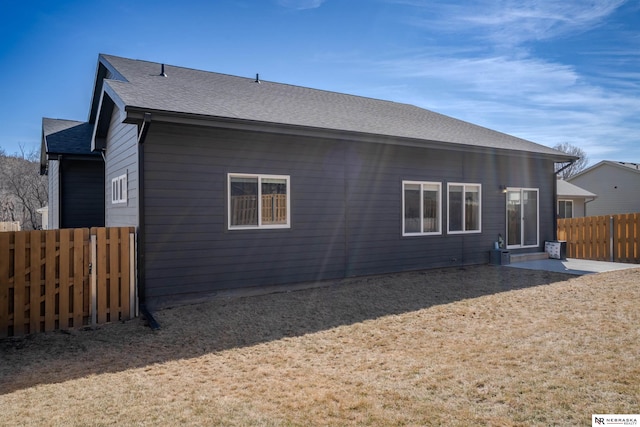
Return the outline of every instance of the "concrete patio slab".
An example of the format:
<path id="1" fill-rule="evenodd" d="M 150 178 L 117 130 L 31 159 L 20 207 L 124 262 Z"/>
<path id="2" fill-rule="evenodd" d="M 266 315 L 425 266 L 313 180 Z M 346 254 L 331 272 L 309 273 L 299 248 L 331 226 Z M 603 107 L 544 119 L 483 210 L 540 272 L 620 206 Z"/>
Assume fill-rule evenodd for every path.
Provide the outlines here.
<path id="1" fill-rule="evenodd" d="M 513 263 L 506 266 L 510 267 L 537 270 L 544 270 L 577 275 L 581 275 L 605 272 L 625 269 L 640 268 L 640 264 L 617 263 L 609 262 L 574 259 L 569 258 L 565 260 L 551 259 L 537 260 Z"/>

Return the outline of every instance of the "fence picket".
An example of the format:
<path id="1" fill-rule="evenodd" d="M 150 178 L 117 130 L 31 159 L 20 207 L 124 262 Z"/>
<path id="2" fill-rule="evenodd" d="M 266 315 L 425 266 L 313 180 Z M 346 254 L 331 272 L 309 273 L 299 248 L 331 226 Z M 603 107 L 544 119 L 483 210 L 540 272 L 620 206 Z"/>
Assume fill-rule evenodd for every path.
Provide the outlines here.
<path id="1" fill-rule="evenodd" d="M 73 300 L 71 294 L 73 279 L 70 275 L 71 267 L 70 268 L 71 259 L 70 255 L 71 233 L 71 229 L 61 229 L 59 232 L 59 266 L 58 289 L 58 319 L 59 329 L 66 329 L 70 327 L 70 311 L 69 307 Z"/>
<path id="2" fill-rule="evenodd" d="M 130 267 L 130 256 L 129 233 L 127 229 L 120 229 L 120 249 L 119 253 L 121 258 L 120 269 L 120 317 L 123 319 L 130 317 L 129 294 L 130 284 L 131 283 L 129 275 Z"/>
<path id="3" fill-rule="evenodd" d="M 120 255 L 119 251 L 120 239 L 119 233 L 120 229 L 108 229 L 108 242 L 110 250 L 109 270 L 108 274 L 109 290 L 110 296 L 109 294 L 108 309 L 109 321 L 115 321 L 119 320 L 120 302 L 120 297 L 119 293 L 120 289 L 120 279 L 119 275 L 120 269 Z"/>
<path id="4" fill-rule="evenodd" d="M 10 268 L 13 264 L 13 260 L 10 256 L 10 234 L 8 233 L 0 232 L 0 258 L 7 262 L 0 262 L 0 338 L 8 337 L 8 328 L 4 326 L 9 326 L 9 294 L 10 282 L 9 284 Z M 6 255 L 6 258 L 1 258 Z"/>
<path id="5" fill-rule="evenodd" d="M 45 288 L 44 321 L 44 330 L 48 332 L 56 329 L 56 296 L 57 292 L 56 285 L 56 273 L 57 269 L 56 262 L 58 259 L 57 230 L 47 230 L 43 232 L 45 235 L 45 271 L 44 284 Z"/>
<path id="6" fill-rule="evenodd" d="M 108 258 L 106 229 L 102 228 L 93 228 L 92 231 L 97 237 L 97 256 L 96 258 L 97 264 L 92 267 L 96 269 L 97 279 L 97 283 L 104 284 L 104 286 L 99 286 L 97 290 L 97 323 L 107 323 L 107 298 L 109 287 L 107 272 L 107 262 Z"/>
<path id="7" fill-rule="evenodd" d="M 29 331 L 31 333 L 40 331 L 41 322 L 42 284 L 41 280 L 42 264 L 41 252 L 42 240 L 42 232 L 32 232 L 27 234 L 29 237 L 29 243 L 28 247 L 29 253 L 25 274 L 28 273 L 30 279 L 25 284 L 29 290 Z"/>
<path id="8" fill-rule="evenodd" d="M 632 223 L 631 231 L 631 235 L 633 239 L 633 244 L 631 245 L 633 248 L 633 259 L 640 259 L 640 252 L 637 247 L 640 246 L 640 213 L 634 213 L 631 219 L 631 225 Z"/>
<path id="9" fill-rule="evenodd" d="M 25 333 L 24 323 L 25 315 L 25 299 L 26 271 L 26 238 L 29 232 L 15 232 L 14 255 L 14 289 L 13 331 L 14 335 L 21 335 Z"/>

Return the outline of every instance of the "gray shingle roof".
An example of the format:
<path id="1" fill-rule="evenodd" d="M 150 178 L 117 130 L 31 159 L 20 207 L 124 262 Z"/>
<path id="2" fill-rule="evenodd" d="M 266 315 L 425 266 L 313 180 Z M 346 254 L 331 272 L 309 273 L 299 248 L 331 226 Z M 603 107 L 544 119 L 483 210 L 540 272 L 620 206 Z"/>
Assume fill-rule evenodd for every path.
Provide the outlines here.
<path id="1" fill-rule="evenodd" d="M 100 61 L 112 70 L 114 77 L 104 82 L 113 89 L 125 106 L 143 109 L 280 124 L 386 136 L 396 138 L 441 142 L 466 146 L 514 150 L 549 155 L 561 160 L 568 160 L 571 156 L 541 145 L 411 105 L 266 81 L 256 83 L 254 79 L 165 65 L 166 77 L 161 75 L 161 64 L 100 54 Z"/>
<path id="2" fill-rule="evenodd" d="M 42 126 L 46 152 L 48 154 L 96 155 L 100 153 L 92 153 L 91 148 L 91 141 L 93 130 L 93 124 L 70 120 L 43 118 L 43 122 Z"/>
<path id="3" fill-rule="evenodd" d="M 561 197 L 576 197 L 595 198 L 596 194 L 590 192 L 582 188 L 563 180 L 557 180 L 557 195 Z"/>

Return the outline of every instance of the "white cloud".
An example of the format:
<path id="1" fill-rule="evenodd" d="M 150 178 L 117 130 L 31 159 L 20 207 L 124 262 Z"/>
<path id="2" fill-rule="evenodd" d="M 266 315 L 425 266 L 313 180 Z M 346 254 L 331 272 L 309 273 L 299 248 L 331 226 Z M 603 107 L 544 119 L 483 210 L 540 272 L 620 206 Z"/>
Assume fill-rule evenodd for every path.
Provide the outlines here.
<path id="1" fill-rule="evenodd" d="M 326 0 L 278 0 L 278 4 L 283 7 L 288 8 L 299 10 L 312 9 L 320 7 Z"/>
<path id="2" fill-rule="evenodd" d="M 640 152 L 637 142 L 638 128 L 635 117 L 640 108 L 640 101 L 633 91 L 615 90 L 597 85 L 583 76 L 572 66 L 528 56 L 516 57 L 500 56 L 468 57 L 448 57 L 441 51 L 431 51 L 423 54 L 382 61 L 367 67 L 376 72 L 388 76 L 393 83 L 385 83 L 385 88 L 393 87 L 393 98 L 550 146 L 564 141 L 584 148 L 593 162 L 605 159 L 639 160 Z"/>
<path id="3" fill-rule="evenodd" d="M 445 33 L 465 33 L 476 39 L 487 41 L 497 46 L 516 46 L 528 41 L 543 40 L 553 38 L 566 33 L 585 31 L 597 26 L 608 16 L 628 0 L 599 0 L 587 2 L 580 0 L 504 0 L 500 1 L 490 0 L 482 0 L 471 3 L 465 1 L 451 2 L 440 2 L 412 0 L 387 0 L 392 3 L 407 5 L 417 8 L 419 18 L 414 18 L 412 23 Z"/>
<path id="4" fill-rule="evenodd" d="M 571 66 L 549 62 L 533 58 L 511 58 L 504 56 L 466 57 L 451 57 L 424 55 L 425 56 L 388 61 L 381 64 L 392 73 L 399 77 L 412 78 L 424 78 L 444 80 L 461 89 L 493 96 L 521 96 L 526 93 L 538 93 L 552 90 L 557 91 L 574 85 L 579 81 L 579 76 Z"/>
<path id="5" fill-rule="evenodd" d="M 607 19 L 627 0 L 597 0 L 586 2 L 579 0 L 479 0 L 472 2 L 460 0 L 447 1 L 429 0 L 384 0 L 391 3 L 412 7 L 408 23 L 422 28 L 429 39 L 439 41 L 419 52 L 406 52 L 393 58 L 379 61 L 373 68 L 408 86 L 404 94 L 399 86 L 395 95 L 397 99 L 550 146 L 560 142 L 569 142 L 585 149 L 593 162 L 606 158 L 640 161 L 640 146 L 637 139 L 640 129 L 635 117 L 640 109 L 640 101 L 637 97 L 637 71 L 628 65 L 638 57 L 637 50 L 623 43 L 612 50 L 603 51 L 602 45 L 583 45 L 581 53 L 601 60 L 600 64 L 590 60 L 591 74 L 584 74 L 585 68 L 534 55 L 533 42 L 558 38 L 590 31 L 608 23 Z M 633 40 L 636 35 L 617 33 L 621 40 Z M 611 67 L 616 60 L 620 67 Z"/>

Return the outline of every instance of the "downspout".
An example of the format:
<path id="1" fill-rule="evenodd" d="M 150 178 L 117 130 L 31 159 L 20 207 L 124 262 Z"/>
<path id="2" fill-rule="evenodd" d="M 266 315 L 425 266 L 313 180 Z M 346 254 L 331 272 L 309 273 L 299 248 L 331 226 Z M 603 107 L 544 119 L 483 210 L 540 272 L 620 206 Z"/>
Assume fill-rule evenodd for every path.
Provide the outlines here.
<path id="1" fill-rule="evenodd" d="M 61 223 L 62 219 L 62 210 L 63 184 L 62 186 L 63 178 L 63 171 L 62 162 L 63 156 L 59 154 L 58 159 L 58 164 L 57 185 L 58 189 L 57 212 L 57 228 L 63 228 Z"/>
<path id="2" fill-rule="evenodd" d="M 557 178 L 558 174 L 572 165 L 576 160 L 569 160 L 567 164 L 558 170 L 553 173 L 553 225 L 554 223 L 553 230 L 553 240 L 556 241 L 558 240 L 557 229 L 558 228 L 557 223 L 558 218 L 557 195 Z"/>
<path id="3" fill-rule="evenodd" d="M 584 214 L 583 214 L 586 218 L 587 214 L 587 207 L 586 205 L 591 202 L 597 199 L 594 197 L 589 200 L 585 200 L 584 205 Z"/>
<path id="4" fill-rule="evenodd" d="M 138 243 L 137 252 L 139 309 L 143 316 L 147 321 L 149 326 L 152 330 L 156 330 L 161 327 L 146 307 L 146 277 L 145 254 L 145 223 L 144 172 L 144 145 L 151 121 L 151 113 L 145 113 L 144 117 L 138 137 L 138 195 L 139 199 L 138 214 Z"/>

